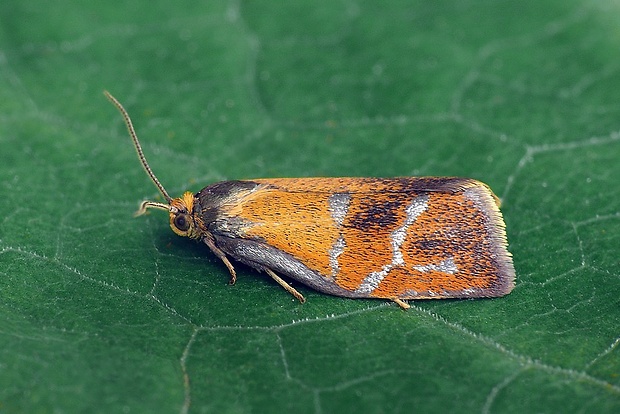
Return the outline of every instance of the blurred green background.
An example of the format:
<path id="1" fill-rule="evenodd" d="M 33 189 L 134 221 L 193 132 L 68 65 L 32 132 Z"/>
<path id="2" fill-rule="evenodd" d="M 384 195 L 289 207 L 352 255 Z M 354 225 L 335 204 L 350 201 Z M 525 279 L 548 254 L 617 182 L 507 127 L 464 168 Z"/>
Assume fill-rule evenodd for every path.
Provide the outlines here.
<path id="1" fill-rule="evenodd" d="M 620 7 L 618 1 L 322 1 L 144 1 L 91 3 L 3 0 L 0 13 L 0 412 L 91 412 L 500 413 L 618 413 L 620 409 Z M 129 109 L 153 169 L 173 196 L 219 180 L 260 177 L 458 175 L 486 181 L 501 198 L 518 279 L 513 294 L 497 300 L 419 301 L 406 313 L 393 304 L 375 300 L 348 300 L 319 294 L 296 284 L 309 301 L 303 306 L 266 277 L 240 266 L 237 286 L 227 286 L 228 270 L 204 247 L 173 235 L 161 211 L 133 220 L 132 215 L 141 200 L 157 198 L 157 192 L 140 167 L 118 113 L 101 94 L 107 88 Z"/>

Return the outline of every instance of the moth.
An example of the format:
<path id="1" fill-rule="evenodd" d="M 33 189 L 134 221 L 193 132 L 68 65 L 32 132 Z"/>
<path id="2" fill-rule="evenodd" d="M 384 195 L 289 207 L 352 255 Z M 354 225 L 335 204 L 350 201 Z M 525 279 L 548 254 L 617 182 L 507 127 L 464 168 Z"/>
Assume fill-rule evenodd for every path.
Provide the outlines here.
<path id="1" fill-rule="evenodd" d="M 135 215 L 142 215 L 150 208 L 168 211 L 171 230 L 178 235 L 202 242 L 225 264 L 230 274 L 230 284 L 234 284 L 237 277 L 232 261 L 239 262 L 266 274 L 301 302 L 305 302 L 305 297 L 287 282 L 282 276 L 324 293 L 347 298 L 378 298 L 392 300 L 404 309 L 410 308 L 406 300 L 421 299 L 497 297 L 508 294 L 514 287 L 515 272 L 511 255 L 508 250 L 504 220 L 499 209 L 499 200 L 487 185 L 474 179 L 453 177 L 347 178 L 279 178 L 224 181 L 209 185 L 196 193 L 186 192 L 180 197 L 171 198 L 148 164 L 129 115 L 120 103 L 106 91 L 105 95 L 122 114 L 142 166 L 166 202 L 143 201 Z"/>

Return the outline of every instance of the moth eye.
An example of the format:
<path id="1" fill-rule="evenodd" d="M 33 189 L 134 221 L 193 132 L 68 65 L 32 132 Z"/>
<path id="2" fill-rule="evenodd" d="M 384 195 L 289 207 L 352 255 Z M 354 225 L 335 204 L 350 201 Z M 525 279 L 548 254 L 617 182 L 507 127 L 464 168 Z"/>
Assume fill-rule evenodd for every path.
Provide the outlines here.
<path id="1" fill-rule="evenodd" d="M 176 228 L 182 231 L 187 231 L 189 228 L 189 222 L 187 219 L 186 215 L 182 214 L 178 214 L 174 219 L 174 224 Z"/>

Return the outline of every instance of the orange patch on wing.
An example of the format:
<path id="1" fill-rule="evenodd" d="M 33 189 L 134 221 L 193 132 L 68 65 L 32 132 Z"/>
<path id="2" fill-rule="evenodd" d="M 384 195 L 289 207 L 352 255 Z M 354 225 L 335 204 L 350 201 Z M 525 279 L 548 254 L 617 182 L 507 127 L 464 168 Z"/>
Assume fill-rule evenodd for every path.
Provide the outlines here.
<path id="1" fill-rule="evenodd" d="M 339 231 L 330 213 L 328 200 L 329 194 L 316 193 L 286 192 L 275 189 L 262 189 L 253 194 L 248 200 L 244 201 L 239 217 L 252 224 L 245 231 L 247 237 L 257 237 L 263 239 L 267 244 L 293 256 L 310 268 L 326 276 L 331 274 L 329 251 L 339 236 Z"/>
<path id="2" fill-rule="evenodd" d="M 343 252 L 338 258 L 340 271 L 336 277 L 336 283 L 343 288 L 353 291 L 358 288 L 364 278 L 372 272 L 381 270 L 383 266 L 390 264 L 393 260 L 391 234 L 402 225 L 406 217 L 406 208 L 412 197 L 408 194 L 376 193 L 374 194 L 357 194 L 352 197 L 349 211 L 343 223 L 343 233 L 346 246 Z"/>
<path id="3" fill-rule="evenodd" d="M 440 194 L 432 194 L 429 201 L 429 208 L 417 218 L 409 228 L 405 239 L 400 249 L 405 265 L 392 268 L 371 295 L 377 297 L 421 298 L 446 296 L 445 292 L 465 291 L 469 289 L 491 289 L 499 276 L 498 267 L 489 253 L 492 249 L 490 246 L 489 219 L 473 201 L 461 193 L 452 195 Z M 437 270 L 436 267 L 452 262 L 455 272 L 451 273 Z M 414 291 L 418 294 L 407 294 Z"/>

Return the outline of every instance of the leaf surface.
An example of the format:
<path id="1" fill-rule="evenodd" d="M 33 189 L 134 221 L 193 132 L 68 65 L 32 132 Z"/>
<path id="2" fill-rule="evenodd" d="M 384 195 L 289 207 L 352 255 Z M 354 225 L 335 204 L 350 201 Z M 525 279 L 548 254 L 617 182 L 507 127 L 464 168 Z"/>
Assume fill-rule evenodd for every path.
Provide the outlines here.
<path id="1" fill-rule="evenodd" d="M 620 411 L 620 95 L 618 3 L 601 1 L 441 2 L 270 1 L 182 3 L 143 1 L 82 4 L 5 0 L 0 6 L 0 388 L 0 412 L 294 412 L 298 413 L 521 412 L 611 413 Z M 238 284 L 228 287 L 228 271 L 205 247 L 173 235 L 161 211 L 134 220 L 131 215 L 143 199 L 161 200 L 138 163 L 117 111 L 101 95 L 106 88 L 129 109 L 152 168 L 172 196 L 221 180 L 264 177 L 448 175 L 472 177 L 488 183 L 500 196 L 517 273 L 516 289 L 507 297 L 493 300 L 419 301 L 406 313 L 391 302 L 332 298 L 295 285 L 309 300 L 302 306 L 265 276 L 238 265 Z"/>

